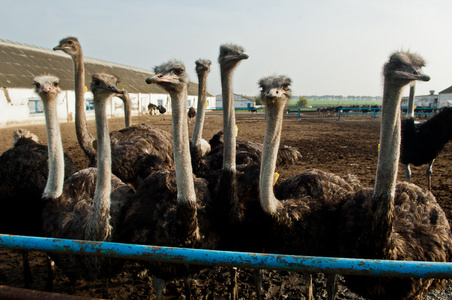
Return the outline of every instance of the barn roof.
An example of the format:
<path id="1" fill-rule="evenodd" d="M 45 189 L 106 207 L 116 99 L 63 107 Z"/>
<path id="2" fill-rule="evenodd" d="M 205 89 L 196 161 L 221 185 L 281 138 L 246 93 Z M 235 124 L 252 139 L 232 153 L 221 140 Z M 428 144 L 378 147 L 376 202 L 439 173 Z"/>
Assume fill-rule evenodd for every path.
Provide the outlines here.
<path id="1" fill-rule="evenodd" d="M 450 87 L 438 93 L 441 94 L 448 94 L 452 93 L 452 86 L 450 86 Z"/>
<path id="2" fill-rule="evenodd" d="M 0 40 L 0 87 L 11 88 L 31 88 L 32 81 L 34 77 L 44 74 L 50 74 L 56 76 L 60 79 L 60 87 L 64 90 L 74 90 L 74 78 L 73 63 L 71 57 L 63 52 Z M 144 93 L 167 94 L 167 92 L 154 83 L 150 85 L 145 83 L 145 79 L 154 73 L 151 71 L 100 60 L 84 57 L 85 69 L 85 82 L 88 86 L 91 80 L 91 75 L 96 72 L 107 72 L 113 74 L 118 77 L 120 81 L 118 87 L 126 90 L 130 93 Z M 198 84 L 190 82 L 188 88 L 188 94 L 198 96 Z"/>

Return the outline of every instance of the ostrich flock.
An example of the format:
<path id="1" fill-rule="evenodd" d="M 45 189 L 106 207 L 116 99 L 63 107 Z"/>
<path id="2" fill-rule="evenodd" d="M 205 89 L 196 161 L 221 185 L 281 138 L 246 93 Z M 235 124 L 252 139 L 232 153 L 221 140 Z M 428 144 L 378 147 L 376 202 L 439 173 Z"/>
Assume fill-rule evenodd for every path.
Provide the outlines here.
<path id="1" fill-rule="evenodd" d="M 419 128 L 401 119 L 400 107 L 403 88 L 417 80 L 427 81 L 431 78 L 422 72 L 424 61 L 418 54 L 400 51 L 392 53 L 383 67 L 384 84 L 379 153 L 374 187 L 362 187 L 354 175 L 341 176 L 317 169 L 311 169 L 283 181 L 275 180 L 277 167 L 301 160 L 299 150 L 280 144 L 284 112 L 291 95 L 291 79 L 284 75 L 265 76 L 259 82 L 260 96 L 267 109 L 265 136 L 262 144 L 237 140 L 232 78 L 240 62 L 249 58 L 241 46 L 230 44 L 220 45 L 218 61 L 220 66 L 223 102 L 223 128 L 208 141 L 202 137 L 206 105 L 206 81 L 212 62 L 206 58 L 195 61 L 200 88 L 197 109 L 187 106 L 187 87 L 189 80 L 185 66 L 181 61 L 171 60 L 155 67 L 153 76 L 142 80 L 149 84 L 157 84 L 167 91 L 171 98 L 172 112 L 172 133 L 145 124 L 131 125 L 130 114 L 126 113 L 126 128 L 109 133 L 105 104 L 114 96 L 119 96 L 130 110 L 130 100 L 126 91 L 117 88 L 118 80 L 114 75 L 101 72 L 92 74 L 90 87 L 94 97 L 95 118 L 97 137 L 91 136 L 87 130 L 83 93 L 85 75 L 82 50 L 76 37 L 62 39 L 54 49 L 68 53 L 73 59 L 76 99 L 76 114 L 75 123 L 78 142 L 90 163 L 80 171 L 64 152 L 57 114 L 57 97 L 60 91 L 58 78 L 48 74 L 34 77 L 35 91 L 43 101 L 46 121 L 47 146 L 37 143 L 32 133 L 22 130 L 15 132 L 15 145 L 0 156 L 0 186 L 2 206 L 0 213 L 0 233 L 190 248 L 321 256 L 418 261 L 450 262 L 452 252 L 452 234 L 444 212 L 431 192 L 408 182 L 397 182 L 399 156 L 405 165 L 431 163 L 450 137 L 445 136 L 429 157 L 421 153 L 424 136 L 433 137 L 426 124 Z M 423 299 L 430 288 L 444 288 L 442 279 L 416 278 L 344 276 L 346 287 L 367 299 Z M 108 297 L 108 279 L 122 270 L 125 261 L 112 258 L 89 257 L 64 254 L 49 254 L 48 290 L 53 288 L 53 264 L 59 265 L 71 282 L 80 279 L 102 279 L 105 283 L 102 296 Z M 185 298 L 190 298 L 190 276 L 201 271 L 201 266 L 172 263 L 146 262 L 156 299 L 163 299 L 165 281 L 183 277 L 186 283 Z M 32 275 L 28 267 L 27 253 L 23 251 L 25 287 L 32 287 Z M 328 277 L 328 297 L 335 300 L 337 279 L 335 274 Z M 255 270 L 257 299 L 261 299 L 263 275 L 260 270 Z M 307 279 L 306 298 L 313 300 L 312 281 Z M 237 281 L 231 280 L 231 299 L 237 299 Z M 188 130 L 188 123 L 193 117 L 195 122 L 191 141 Z M 237 270 L 231 268 L 231 278 L 235 278 Z"/>

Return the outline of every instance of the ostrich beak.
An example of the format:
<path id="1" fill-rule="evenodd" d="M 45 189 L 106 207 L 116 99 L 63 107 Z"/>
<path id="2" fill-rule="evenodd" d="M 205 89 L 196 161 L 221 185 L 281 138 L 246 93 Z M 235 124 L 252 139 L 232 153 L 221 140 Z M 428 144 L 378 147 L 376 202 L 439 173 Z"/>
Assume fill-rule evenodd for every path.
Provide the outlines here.
<path id="1" fill-rule="evenodd" d="M 156 83 L 167 82 L 171 82 L 175 79 L 173 77 L 167 74 L 168 75 L 160 74 L 156 74 L 152 77 L 150 77 L 146 79 L 146 83 L 149 84 Z"/>

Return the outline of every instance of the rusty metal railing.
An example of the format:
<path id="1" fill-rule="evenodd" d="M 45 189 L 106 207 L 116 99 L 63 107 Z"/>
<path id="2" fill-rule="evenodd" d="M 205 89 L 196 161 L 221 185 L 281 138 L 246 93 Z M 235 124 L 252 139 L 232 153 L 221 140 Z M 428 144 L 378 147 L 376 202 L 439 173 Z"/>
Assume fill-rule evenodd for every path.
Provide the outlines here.
<path id="1" fill-rule="evenodd" d="M 421 261 L 405 261 L 357 259 L 271 254 L 238 252 L 169 247 L 114 243 L 35 237 L 0 234 L 0 248 L 6 248 L 20 250 L 37 250 L 82 255 L 107 256 L 111 257 L 136 260 L 155 261 L 173 263 L 185 263 L 202 265 L 223 266 L 246 268 L 273 269 L 279 270 L 333 273 L 348 275 L 375 276 L 452 278 L 452 263 L 445 263 Z"/>

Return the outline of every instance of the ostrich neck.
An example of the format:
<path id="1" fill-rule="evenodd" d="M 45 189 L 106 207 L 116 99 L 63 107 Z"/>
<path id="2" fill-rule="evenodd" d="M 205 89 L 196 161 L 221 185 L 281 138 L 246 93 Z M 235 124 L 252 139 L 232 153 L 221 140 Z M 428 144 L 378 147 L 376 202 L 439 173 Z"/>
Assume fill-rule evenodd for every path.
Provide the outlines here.
<path id="1" fill-rule="evenodd" d="M 385 83 L 382 107 L 383 106 L 382 112 L 380 140 L 380 148 L 378 160 L 376 181 L 375 184 L 374 195 L 383 194 L 393 195 L 394 193 L 397 174 L 400 149 L 400 105 L 403 87 L 387 83 Z"/>
<path id="2" fill-rule="evenodd" d="M 279 145 L 280 142 L 284 105 L 275 105 L 273 104 L 267 107 L 267 123 L 263 146 L 262 159 L 262 163 L 260 171 L 259 188 L 261 206 L 266 213 L 273 214 L 276 212 L 279 202 L 274 195 L 273 188 L 274 176 Z"/>
<path id="3" fill-rule="evenodd" d="M 375 185 L 368 214 L 371 218 L 368 219 L 370 227 L 369 229 L 372 234 L 371 248 L 374 249 L 376 257 L 388 257 L 393 229 L 394 217 L 394 198 L 400 150 L 400 122 L 400 105 L 403 86 L 391 84 L 385 81 L 383 100 L 382 118 L 381 120 L 380 147 Z"/>
<path id="4" fill-rule="evenodd" d="M 93 140 L 94 140 L 92 136 L 88 131 L 86 120 L 85 105 L 84 93 L 85 83 L 85 75 L 83 57 L 81 50 L 80 52 L 72 57 L 74 66 L 75 78 L 75 90 L 76 104 L 75 117 L 76 133 L 79 144 L 83 151 L 90 161 L 90 165 L 94 165 L 96 157 L 96 152 L 92 146 Z"/>
<path id="5" fill-rule="evenodd" d="M 120 98 L 122 99 L 124 104 L 125 122 L 125 126 L 126 128 L 131 126 L 132 119 L 131 102 L 130 97 L 127 92 Z"/>
<path id="6" fill-rule="evenodd" d="M 198 93 L 198 99 L 197 112 L 193 132 L 192 141 L 191 143 L 193 148 L 200 149 L 204 122 L 205 118 L 206 103 L 207 93 L 206 84 L 207 72 L 198 75 L 199 80 Z"/>
<path id="7" fill-rule="evenodd" d="M 236 159 L 235 161 L 236 151 L 235 116 L 234 98 L 232 90 L 232 82 L 233 68 L 229 68 L 227 69 L 222 67 L 221 70 L 222 95 L 223 101 L 224 134 L 223 162 L 223 170 L 227 170 L 235 172 L 236 168 Z"/>
<path id="8" fill-rule="evenodd" d="M 181 92 L 174 92 L 170 93 L 171 98 L 172 112 L 172 123 L 174 158 L 177 184 L 177 198 L 179 204 L 196 204 L 196 196 L 194 186 L 190 156 L 189 142 L 186 111 L 187 87 L 185 86 Z"/>
<path id="9" fill-rule="evenodd" d="M 55 199 L 61 196 L 63 190 L 64 180 L 64 154 L 57 114 L 57 103 L 56 98 L 48 101 L 43 101 L 45 114 L 48 146 L 49 158 L 49 170 L 47 183 L 43 195 L 44 198 Z"/>
<path id="10" fill-rule="evenodd" d="M 108 126 L 106 115 L 106 103 L 112 96 L 107 96 L 101 95 L 94 102 L 97 134 L 98 146 L 97 158 L 98 158 L 96 186 L 92 206 L 92 210 L 87 222 L 85 237 L 88 240 L 97 240 L 102 241 L 107 239 L 110 234 L 110 204 L 111 182 L 111 150 Z"/>
<path id="11" fill-rule="evenodd" d="M 415 106 L 414 108 L 415 98 L 415 82 L 412 82 L 410 85 L 410 91 L 408 103 L 407 110 L 407 114 L 406 118 L 408 119 L 412 119 L 414 118 L 414 114 Z"/>

